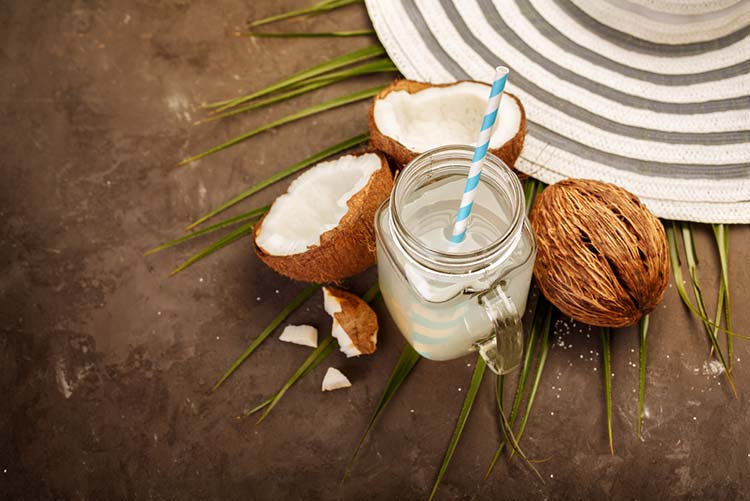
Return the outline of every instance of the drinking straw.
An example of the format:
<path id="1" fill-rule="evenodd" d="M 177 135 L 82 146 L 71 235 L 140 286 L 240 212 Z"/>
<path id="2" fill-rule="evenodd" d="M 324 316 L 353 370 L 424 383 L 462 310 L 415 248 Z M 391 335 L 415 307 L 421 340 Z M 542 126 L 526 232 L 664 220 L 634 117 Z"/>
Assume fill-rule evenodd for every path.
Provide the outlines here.
<path id="1" fill-rule="evenodd" d="M 485 157 L 489 147 L 490 140 L 495 123 L 503 90 L 508 77 L 509 71 L 508 67 L 501 66 L 496 68 L 492 86 L 489 98 L 474 152 L 471 165 L 451 238 L 451 243 L 460 244 L 465 238 L 468 221 L 476 194 Z"/>

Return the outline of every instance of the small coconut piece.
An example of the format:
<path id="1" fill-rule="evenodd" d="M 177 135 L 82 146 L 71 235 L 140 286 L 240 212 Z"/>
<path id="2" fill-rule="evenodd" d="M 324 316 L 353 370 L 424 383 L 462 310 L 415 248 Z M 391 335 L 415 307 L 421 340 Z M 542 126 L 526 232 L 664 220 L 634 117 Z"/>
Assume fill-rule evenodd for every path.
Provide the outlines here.
<path id="1" fill-rule="evenodd" d="M 450 84 L 432 84 L 408 80 L 397 80 L 375 96 L 369 110 L 369 127 L 373 146 L 385 153 L 403 167 L 420 154 L 432 148 L 453 144 L 475 144 L 491 87 L 485 83 L 473 81 L 462 81 Z M 524 108 L 518 98 L 506 92 L 502 97 L 497 118 L 497 124 L 490 141 L 489 151 L 512 167 L 520 154 L 526 133 L 526 120 Z"/>
<path id="2" fill-rule="evenodd" d="M 256 253 L 269 266 L 283 275 L 299 281 L 320 283 L 340 281 L 363 271 L 375 263 L 374 214 L 380 204 L 390 193 L 394 181 L 386 158 L 381 153 L 362 153 L 357 155 L 346 155 L 332 161 L 318 163 L 293 181 L 286 193 L 276 199 L 269 211 L 255 227 L 254 240 Z"/>
<path id="3" fill-rule="evenodd" d="M 376 351 L 378 323 L 376 314 L 364 300 L 357 296 L 341 289 L 333 287 L 324 287 L 324 310 L 333 317 L 332 335 L 337 339 L 341 351 L 349 357 L 370 354 Z"/>
<path id="4" fill-rule="evenodd" d="M 315 327 L 308 325 L 287 325 L 284 329 L 279 338 L 280 341 L 316 348 L 318 345 L 318 332 Z"/>
<path id="5" fill-rule="evenodd" d="M 322 383 L 322 391 L 331 391 L 343 388 L 351 387 L 351 383 L 347 377 L 337 369 L 330 366 L 327 370 Z"/>

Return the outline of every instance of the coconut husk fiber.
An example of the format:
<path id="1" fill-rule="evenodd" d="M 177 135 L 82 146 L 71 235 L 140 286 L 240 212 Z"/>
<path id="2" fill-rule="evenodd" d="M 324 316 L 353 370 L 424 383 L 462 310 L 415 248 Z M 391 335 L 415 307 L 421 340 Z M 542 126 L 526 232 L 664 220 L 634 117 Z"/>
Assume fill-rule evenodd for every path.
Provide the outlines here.
<path id="1" fill-rule="evenodd" d="M 653 310 L 662 300 L 669 278 L 668 249 L 664 229 L 660 221 L 631 193 L 614 185 L 593 180 L 569 179 L 550 186 L 541 193 L 531 213 L 531 222 L 538 240 L 538 253 L 534 269 L 534 275 L 544 296 L 565 314 L 580 322 L 603 327 L 620 327 L 632 324 Z"/>

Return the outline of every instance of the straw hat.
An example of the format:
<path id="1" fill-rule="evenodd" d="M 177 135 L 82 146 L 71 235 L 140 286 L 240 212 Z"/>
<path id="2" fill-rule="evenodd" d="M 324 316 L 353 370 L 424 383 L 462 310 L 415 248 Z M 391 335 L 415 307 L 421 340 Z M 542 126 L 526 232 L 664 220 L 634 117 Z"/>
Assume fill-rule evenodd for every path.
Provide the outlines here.
<path id="1" fill-rule="evenodd" d="M 494 66 L 502 64 L 512 68 L 507 90 L 521 98 L 528 114 L 528 135 L 516 168 L 549 184 L 568 177 L 591 178 L 617 184 L 636 194 L 659 217 L 703 222 L 750 223 L 750 0 L 366 0 L 368 11 L 381 42 L 396 65 L 407 78 L 438 83 L 464 79 L 491 80 Z"/>

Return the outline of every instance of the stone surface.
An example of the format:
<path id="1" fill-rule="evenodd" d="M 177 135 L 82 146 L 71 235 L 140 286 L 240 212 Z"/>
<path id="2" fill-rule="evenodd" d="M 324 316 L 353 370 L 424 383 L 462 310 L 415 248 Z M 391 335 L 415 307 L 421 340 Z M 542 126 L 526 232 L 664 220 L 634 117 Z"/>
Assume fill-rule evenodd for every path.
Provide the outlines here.
<path id="1" fill-rule="evenodd" d="M 177 160 L 306 105 L 388 80 L 381 76 L 344 84 L 227 122 L 192 126 L 202 114 L 198 104 L 256 88 L 338 54 L 372 43 L 373 39 L 255 40 L 233 37 L 246 19 L 305 5 L 305 1 L 70 0 L 0 3 L 0 83 L 3 111 L 0 117 L 0 384 L 0 498 L 117 499 L 131 498 L 280 499 L 424 498 L 428 494 L 454 426 L 473 368 L 473 357 L 442 364 L 421 361 L 374 429 L 345 484 L 337 484 L 404 343 L 381 303 L 376 304 L 382 326 L 376 355 L 347 360 L 338 352 L 293 388 L 261 425 L 235 417 L 276 390 L 309 354 L 309 349 L 278 342 L 276 332 L 218 392 L 209 395 L 211 385 L 285 303 L 302 289 L 263 267 L 243 240 L 170 279 L 167 273 L 207 241 L 144 258 L 143 251 L 179 234 L 185 225 L 245 187 L 325 147 L 367 129 L 364 102 L 274 130 L 187 167 L 175 168 Z M 538 465 L 544 484 L 517 460 L 501 461 L 488 481 L 483 476 L 499 439 L 492 380 L 488 375 L 437 497 L 442 498 L 577 498 L 746 497 L 750 459 L 749 352 L 746 340 L 734 342 L 738 399 L 733 398 L 724 375 L 717 375 L 701 325 L 681 305 L 673 286 L 652 318 L 643 441 L 636 439 L 637 334 L 632 327 L 613 334 L 615 457 L 608 455 L 598 332 L 557 318 L 553 344 L 522 446 L 530 457 L 549 460 Z M 732 228 L 731 261 L 735 328 L 749 332 L 750 230 Z M 333 30 L 368 26 L 364 9 L 357 6 L 289 25 L 289 29 Z M 712 311 L 717 281 L 716 258 L 709 228 L 698 228 L 701 277 Z M 289 319 L 328 331 L 330 322 L 318 295 Z M 327 365 L 341 369 L 354 383 L 349 390 L 322 394 L 319 385 Z M 242 205 L 245 210 L 268 202 L 285 188 L 283 182 Z M 347 285 L 363 292 L 376 276 L 372 270 Z"/>

